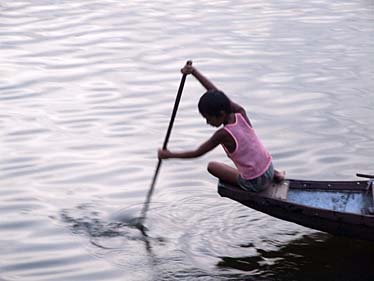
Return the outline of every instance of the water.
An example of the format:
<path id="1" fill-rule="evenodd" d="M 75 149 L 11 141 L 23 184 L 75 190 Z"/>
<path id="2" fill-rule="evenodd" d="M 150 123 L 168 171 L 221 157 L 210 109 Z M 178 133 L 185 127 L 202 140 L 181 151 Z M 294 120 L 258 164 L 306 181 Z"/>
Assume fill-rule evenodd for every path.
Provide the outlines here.
<path id="1" fill-rule="evenodd" d="M 372 262 L 374 247 L 372 243 L 339 238 L 269 217 L 216 195 L 216 182 L 204 169 L 209 160 L 228 162 L 221 148 L 197 160 L 176 160 L 163 163 L 144 227 L 148 236 L 143 236 L 133 222 L 140 213 L 157 163 L 156 150 L 162 143 L 181 75 L 178 71 L 188 59 L 233 99 L 247 108 L 248 114 L 265 144 L 272 153 L 276 167 L 286 170 L 289 178 L 351 180 L 356 172 L 374 173 L 374 143 L 374 4 L 373 0 L 327 1 L 230 1 L 144 1 L 94 0 L 68 1 L 17 0 L 0 2 L 0 249 L 0 281 L 71 280 L 354 280 L 373 280 Z M 214 132 L 197 113 L 196 104 L 203 89 L 192 77 L 188 77 L 169 145 L 172 149 L 193 148 Z"/>
<path id="2" fill-rule="evenodd" d="M 346 212 L 358 214 L 362 214 L 363 209 L 367 209 L 367 208 L 372 206 L 372 195 L 366 192 L 328 192 L 324 191 L 314 192 L 290 190 L 288 194 L 287 200 L 294 203 L 299 204 L 311 206 L 318 208 L 331 210 L 339 212 Z"/>

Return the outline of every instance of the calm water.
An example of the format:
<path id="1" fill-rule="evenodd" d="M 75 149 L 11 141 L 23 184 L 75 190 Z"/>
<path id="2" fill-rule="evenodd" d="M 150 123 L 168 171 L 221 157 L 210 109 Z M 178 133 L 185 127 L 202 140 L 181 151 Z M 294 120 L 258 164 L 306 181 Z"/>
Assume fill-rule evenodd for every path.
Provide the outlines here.
<path id="1" fill-rule="evenodd" d="M 181 76 L 179 70 L 188 58 L 233 99 L 245 106 L 259 134 L 273 155 L 276 167 L 287 171 L 288 178 L 355 180 L 355 172 L 374 173 L 374 0 L 329 0 L 180 1 L 158 0 L 109 1 L 16 0 L 0 2 L 0 281 L 82 280 L 373 280 L 374 244 L 339 238 L 269 217 L 218 196 L 215 181 L 204 169 L 209 160 L 228 161 L 220 148 L 198 160 L 164 161 L 145 224 L 148 238 L 128 223 L 140 214 L 157 163 L 156 150 L 161 146 Z M 207 126 L 197 112 L 196 104 L 203 89 L 192 77 L 188 77 L 169 146 L 174 149 L 193 148 L 212 134 L 214 129 Z"/>

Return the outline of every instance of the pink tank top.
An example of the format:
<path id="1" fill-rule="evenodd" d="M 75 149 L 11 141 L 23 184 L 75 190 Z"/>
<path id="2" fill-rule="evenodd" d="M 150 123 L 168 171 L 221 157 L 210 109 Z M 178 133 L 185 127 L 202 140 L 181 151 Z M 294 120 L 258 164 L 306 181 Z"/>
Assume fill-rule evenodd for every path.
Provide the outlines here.
<path id="1" fill-rule="evenodd" d="M 251 127 L 240 113 L 236 113 L 235 116 L 236 120 L 235 123 L 225 125 L 224 128 L 233 138 L 236 144 L 235 151 L 231 153 L 223 146 L 229 158 L 233 161 L 243 179 L 253 179 L 262 175 L 270 166 L 272 158 L 255 133 L 254 129 Z"/>

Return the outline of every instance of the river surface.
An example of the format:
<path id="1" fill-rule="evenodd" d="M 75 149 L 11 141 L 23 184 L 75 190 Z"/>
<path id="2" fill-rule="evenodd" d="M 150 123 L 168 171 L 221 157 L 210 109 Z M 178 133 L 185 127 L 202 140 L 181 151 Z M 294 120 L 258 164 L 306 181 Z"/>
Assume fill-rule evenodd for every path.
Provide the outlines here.
<path id="1" fill-rule="evenodd" d="M 179 70 L 188 59 L 230 97 L 245 107 L 258 133 L 273 156 L 275 167 L 287 171 L 288 178 L 356 180 L 355 172 L 374 174 L 374 0 L 323 0 L 295 1 L 262 0 L 246 1 L 98 0 L 14 0 L 0 2 L 0 281 L 72 280 L 76 281 L 157 280 L 374 280 L 374 243 L 336 237 L 273 218 L 217 195 L 217 181 L 206 172 L 207 162 L 214 160 L 230 163 L 221 147 L 196 160 L 168 160 L 163 163 L 144 225 L 146 237 L 130 222 L 139 217 L 157 164 L 156 151 L 162 145 L 181 76 Z M 194 148 L 214 132 L 197 113 L 197 102 L 204 89 L 193 77 L 188 77 L 169 144 L 170 149 Z"/>

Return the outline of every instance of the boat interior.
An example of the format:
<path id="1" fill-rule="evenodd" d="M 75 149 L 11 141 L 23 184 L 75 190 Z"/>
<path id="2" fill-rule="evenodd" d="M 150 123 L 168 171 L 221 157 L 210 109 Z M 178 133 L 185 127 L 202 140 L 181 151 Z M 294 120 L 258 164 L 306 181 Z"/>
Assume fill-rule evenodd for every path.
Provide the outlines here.
<path id="1" fill-rule="evenodd" d="M 296 180 L 287 180 L 277 184 L 274 184 L 259 194 L 264 196 L 280 200 L 284 200 L 290 202 L 302 205 L 341 212 L 345 212 L 368 215 L 374 215 L 374 179 L 370 179 L 369 181 L 345 182 L 302 181 Z"/>

